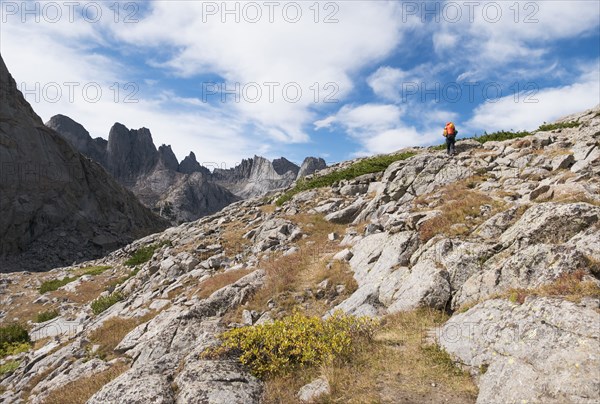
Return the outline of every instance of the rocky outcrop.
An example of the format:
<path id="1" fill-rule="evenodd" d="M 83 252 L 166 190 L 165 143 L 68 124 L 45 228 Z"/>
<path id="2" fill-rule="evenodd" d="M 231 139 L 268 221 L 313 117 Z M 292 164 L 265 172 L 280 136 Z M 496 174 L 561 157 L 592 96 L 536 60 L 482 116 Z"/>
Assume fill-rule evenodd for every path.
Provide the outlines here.
<path id="1" fill-rule="evenodd" d="M 556 403 L 574 402 L 581 403 L 594 403 L 598 400 L 600 388 L 599 358 L 600 354 L 600 328 L 598 320 L 598 300 L 576 304 L 559 299 L 530 298 L 522 306 L 503 300 L 490 300 L 480 304 L 465 313 L 454 316 L 435 333 L 441 346 L 465 365 L 479 378 L 479 390 L 478 403 L 509 402 Z"/>
<path id="2" fill-rule="evenodd" d="M 138 202 L 134 195 L 115 182 L 97 163 L 91 161 L 76 151 L 55 131 L 45 126 L 17 88 L 2 59 L 0 59 L 0 166 L 2 170 L 0 200 L 0 235 L 2 242 L 0 249 L 0 267 L 2 272 L 27 270 L 40 271 L 65 264 L 101 256 L 138 237 L 163 229 L 167 224 Z M 93 147 L 81 138 L 81 128 L 66 122 L 64 127 L 69 129 L 70 136 L 86 147 Z"/>
<path id="3" fill-rule="evenodd" d="M 280 175 L 284 175 L 289 172 L 293 173 L 297 176 L 300 168 L 295 164 L 291 162 L 283 157 L 272 160 L 272 166 L 276 173 Z"/>
<path id="4" fill-rule="evenodd" d="M 161 169 L 174 171 L 178 171 L 179 167 L 179 164 L 175 155 L 172 150 L 170 145 L 161 145 L 158 149 L 158 163 L 157 168 Z"/>

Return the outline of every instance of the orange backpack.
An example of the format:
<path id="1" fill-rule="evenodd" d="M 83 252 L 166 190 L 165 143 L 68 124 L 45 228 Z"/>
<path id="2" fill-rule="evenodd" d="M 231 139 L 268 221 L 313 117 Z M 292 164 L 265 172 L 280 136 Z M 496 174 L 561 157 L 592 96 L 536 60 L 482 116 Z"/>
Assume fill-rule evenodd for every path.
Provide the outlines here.
<path id="1" fill-rule="evenodd" d="M 455 126 L 452 122 L 450 122 L 446 124 L 446 132 L 447 136 L 455 136 L 456 133 Z"/>

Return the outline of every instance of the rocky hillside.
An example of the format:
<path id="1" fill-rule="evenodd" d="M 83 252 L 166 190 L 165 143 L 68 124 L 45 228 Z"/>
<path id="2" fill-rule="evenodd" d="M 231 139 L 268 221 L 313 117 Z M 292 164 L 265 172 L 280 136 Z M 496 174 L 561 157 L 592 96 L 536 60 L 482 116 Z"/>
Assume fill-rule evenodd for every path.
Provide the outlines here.
<path id="1" fill-rule="evenodd" d="M 306 178 L 269 200 L 255 199 L 237 202 L 215 214 L 141 239 L 101 259 L 43 274 L 20 274 L 1 277 L 4 326 L 15 320 L 25 325 L 33 341 L 1 359 L 3 402 L 173 403 L 338 402 L 567 403 L 597 403 L 600 396 L 600 107 L 540 127 L 534 134 L 495 135 L 457 142 L 458 156 L 450 158 L 436 148 L 402 150 L 396 154 L 341 163 Z M 319 366 L 299 368 L 287 374 L 258 378 L 241 365 L 235 351 L 225 355 L 206 355 L 219 344 L 219 334 L 228 329 L 269 324 L 294 312 L 326 318 L 338 311 L 381 319 L 371 339 L 350 355 Z"/>
<path id="2" fill-rule="evenodd" d="M 130 129 L 119 123 L 115 123 L 111 129 L 107 141 L 101 138 L 93 139 L 84 127 L 67 116 L 57 114 L 45 124 L 60 134 L 79 151 L 100 164 L 117 180 L 135 193 L 145 205 L 176 224 L 193 220 L 214 213 L 237 200 L 266 195 L 273 191 L 288 187 L 293 181 L 326 167 L 325 160 L 312 157 L 306 158 L 301 168 L 284 158 L 276 159 L 272 161 L 256 156 L 252 159 L 243 160 L 241 164 L 230 169 L 215 169 L 214 173 L 199 163 L 193 151 L 179 163 L 170 146 L 162 145 L 157 149 L 147 128 Z"/>
<path id="3" fill-rule="evenodd" d="M 76 151 L 54 131 L 46 127 L 23 97 L 4 63 L 0 57 L 0 272 L 29 270 L 40 271 L 63 265 L 99 257 L 139 237 L 164 229 L 167 223 L 139 203 L 135 196 L 118 184 L 97 164 L 92 162 Z M 86 144 L 81 147 L 89 147 L 90 153 L 94 153 L 94 144 Z"/>

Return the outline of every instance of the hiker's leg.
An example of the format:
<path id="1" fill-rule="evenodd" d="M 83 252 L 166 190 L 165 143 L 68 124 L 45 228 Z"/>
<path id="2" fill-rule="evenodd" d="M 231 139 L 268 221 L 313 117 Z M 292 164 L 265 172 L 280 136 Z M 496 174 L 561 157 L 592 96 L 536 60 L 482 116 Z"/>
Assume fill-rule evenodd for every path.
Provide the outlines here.
<path id="1" fill-rule="evenodd" d="M 450 138 L 446 137 L 446 151 L 448 155 L 451 153 L 451 142 Z"/>
<path id="2" fill-rule="evenodd" d="M 455 139 L 454 137 L 451 141 L 450 150 L 451 150 L 451 154 L 454 155 L 455 153 Z"/>

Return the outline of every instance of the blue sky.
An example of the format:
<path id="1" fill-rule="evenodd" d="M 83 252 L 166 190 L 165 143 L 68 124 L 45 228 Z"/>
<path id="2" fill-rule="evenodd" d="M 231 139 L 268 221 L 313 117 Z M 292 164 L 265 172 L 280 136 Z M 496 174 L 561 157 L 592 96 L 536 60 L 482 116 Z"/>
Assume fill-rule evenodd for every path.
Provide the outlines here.
<path id="1" fill-rule="evenodd" d="M 449 120 L 456 122 L 461 137 L 502 129 L 535 129 L 541 123 L 600 104 L 600 1 L 477 1 L 473 2 L 327 1 L 270 2 L 220 1 L 81 2 L 75 7 L 66 2 L 1 2 L 0 52 L 28 101 L 45 121 L 57 113 L 68 115 L 85 126 L 94 137 L 107 137 L 111 125 L 118 121 L 130 128 L 149 127 L 156 144 L 170 144 L 180 160 L 192 150 L 200 161 L 210 167 L 227 167 L 255 154 L 273 158 L 284 156 L 299 163 L 308 154 L 334 162 L 364 155 L 391 152 L 407 146 L 422 146 L 440 143 L 442 127 Z"/>

